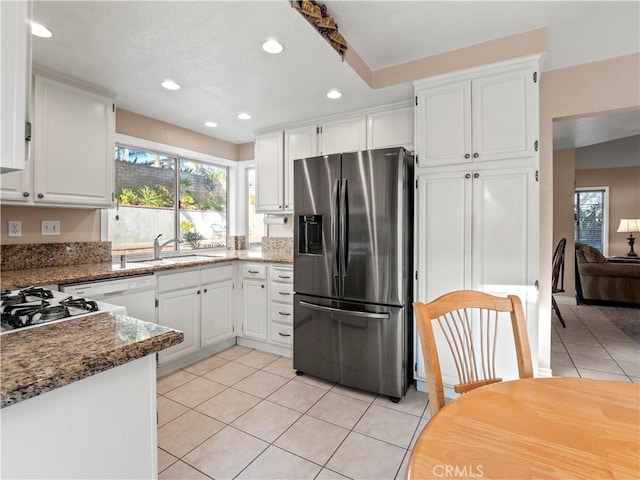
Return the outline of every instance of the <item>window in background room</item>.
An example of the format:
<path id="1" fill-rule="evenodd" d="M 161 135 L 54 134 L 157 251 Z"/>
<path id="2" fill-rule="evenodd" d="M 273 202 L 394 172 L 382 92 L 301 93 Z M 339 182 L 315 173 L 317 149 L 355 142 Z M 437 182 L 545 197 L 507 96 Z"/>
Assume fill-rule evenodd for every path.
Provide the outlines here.
<path id="1" fill-rule="evenodd" d="M 258 248 L 261 246 L 262 238 L 265 234 L 264 215 L 262 214 L 256 213 L 256 192 L 255 171 L 255 167 L 246 169 L 246 176 L 247 206 L 248 210 L 247 217 L 248 221 L 247 232 L 247 248 Z"/>
<path id="2" fill-rule="evenodd" d="M 575 241 L 589 245 L 597 249 L 606 256 L 608 255 L 608 187 L 590 187 L 588 188 L 576 188 L 575 193 L 574 212 L 575 210 Z"/>
<path id="3" fill-rule="evenodd" d="M 227 240 L 227 212 L 228 168 L 217 165 L 193 161 L 161 153 L 117 145 L 115 162 L 116 180 L 116 207 L 107 211 L 107 239 L 112 242 L 112 254 L 138 254 L 153 252 L 153 239 L 161 234 L 160 243 L 179 237 L 183 243 L 166 245 L 162 252 L 174 252 L 203 248 L 225 248 Z"/>

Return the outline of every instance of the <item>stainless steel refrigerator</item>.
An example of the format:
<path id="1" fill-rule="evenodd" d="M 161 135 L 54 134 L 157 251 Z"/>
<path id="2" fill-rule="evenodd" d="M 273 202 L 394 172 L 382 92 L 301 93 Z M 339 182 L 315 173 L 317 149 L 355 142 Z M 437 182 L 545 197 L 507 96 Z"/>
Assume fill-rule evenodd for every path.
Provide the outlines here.
<path id="1" fill-rule="evenodd" d="M 404 396 L 410 380 L 412 350 L 413 192 L 413 156 L 401 147 L 314 157 L 294 160 L 294 368 L 301 374 L 308 374 L 347 386 L 387 395 L 396 400 Z"/>

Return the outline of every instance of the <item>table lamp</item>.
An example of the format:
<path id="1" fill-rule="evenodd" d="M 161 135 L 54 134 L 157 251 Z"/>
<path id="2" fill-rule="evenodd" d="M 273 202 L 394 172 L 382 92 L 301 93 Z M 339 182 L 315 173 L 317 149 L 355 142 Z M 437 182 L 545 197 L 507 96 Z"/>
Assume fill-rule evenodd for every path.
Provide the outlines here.
<path id="1" fill-rule="evenodd" d="M 630 251 L 626 255 L 633 258 L 638 256 L 634 251 L 633 247 L 635 242 L 635 238 L 633 236 L 633 232 L 640 232 L 640 219 L 621 219 L 617 232 L 622 232 L 629 233 L 629 237 L 626 237 L 630 247 Z"/>

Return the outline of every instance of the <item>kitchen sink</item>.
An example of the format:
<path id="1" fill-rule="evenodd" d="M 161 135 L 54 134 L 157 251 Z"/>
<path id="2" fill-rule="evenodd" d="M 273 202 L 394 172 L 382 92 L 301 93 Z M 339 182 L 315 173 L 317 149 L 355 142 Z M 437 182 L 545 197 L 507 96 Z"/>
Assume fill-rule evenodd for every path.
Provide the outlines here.
<path id="1" fill-rule="evenodd" d="M 167 257 L 159 259 L 155 259 L 143 261 L 144 264 L 157 266 L 168 265 L 174 265 L 192 263 L 206 261 L 210 261 L 216 258 L 222 258 L 226 257 L 226 254 L 211 254 L 207 255 L 188 255 L 171 257 Z"/>

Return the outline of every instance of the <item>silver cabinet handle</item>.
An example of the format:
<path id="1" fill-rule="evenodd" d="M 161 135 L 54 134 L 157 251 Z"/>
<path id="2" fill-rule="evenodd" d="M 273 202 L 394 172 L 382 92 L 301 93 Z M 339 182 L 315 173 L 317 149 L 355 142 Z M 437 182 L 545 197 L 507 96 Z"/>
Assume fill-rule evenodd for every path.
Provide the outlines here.
<path id="1" fill-rule="evenodd" d="M 292 294 L 289 292 L 285 292 L 279 291 L 281 292 L 277 292 L 281 295 L 288 296 Z"/>
<path id="2" fill-rule="evenodd" d="M 289 276 L 279 275 L 278 278 L 285 279 L 290 279 L 291 277 Z"/>
<path id="3" fill-rule="evenodd" d="M 261 272 L 258 271 L 248 270 L 248 273 L 256 274 Z"/>
<path id="4" fill-rule="evenodd" d="M 281 315 L 286 316 L 290 316 L 291 314 L 287 312 L 283 312 L 279 311 L 278 313 Z"/>
<path id="5" fill-rule="evenodd" d="M 340 313 L 353 316 L 377 319 L 386 319 L 390 318 L 389 313 L 373 313 L 357 311 L 353 311 L 318 305 L 303 301 L 300 301 L 300 305 L 305 306 L 309 308 L 323 311 L 327 311 L 336 313 Z"/>
<path id="6" fill-rule="evenodd" d="M 279 332 L 278 333 L 279 335 L 283 337 L 288 337 L 292 336 L 290 334 L 286 334 Z"/>

